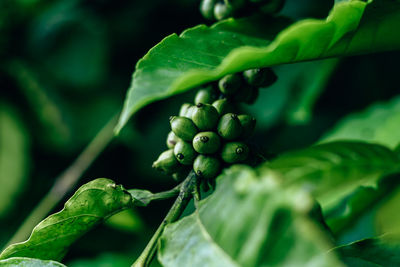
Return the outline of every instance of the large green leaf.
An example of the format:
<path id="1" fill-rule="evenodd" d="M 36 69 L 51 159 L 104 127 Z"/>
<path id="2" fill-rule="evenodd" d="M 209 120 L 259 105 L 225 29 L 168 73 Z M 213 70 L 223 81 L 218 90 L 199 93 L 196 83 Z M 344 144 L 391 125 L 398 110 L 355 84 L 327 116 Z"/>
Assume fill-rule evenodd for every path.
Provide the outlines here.
<path id="1" fill-rule="evenodd" d="M 333 142 L 314 146 L 301 150 L 287 153 L 270 162 L 264 164 L 265 168 L 279 172 L 283 177 L 285 184 L 304 188 L 312 193 L 318 200 L 324 209 L 329 208 L 360 186 L 370 186 L 375 187 L 381 178 L 385 175 L 399 170 L 400 159 L 396 154 L 387 148 L 379 145 L 357 142 Z"/>
<path id="2" fill-rule="evenodd" d="M 223 173 L 217 180 L 217 189 L 211 196 L 200 202 L 200 207 L 195 213 L 167 226 L 160 241 L 159 259 L 163 266 L 214 266 L 218 267 L 243 266 L 249 267 L 254 266 L 342 266 L 334 255 L 325 253 L 331 245 L 328 239 L 318 226 L 308 216 L 314 203 L 307 194 L 297 191 L 287 191 L 281 188 L 276 178 L 271 174 L 258 178 L 255 171 L 245 166 L 234 166 Z"/>
<path id="3" fill-rule="evenodd" d="M 355 267 L 359 267 L 394 266 L 400 266 L 400 246 L 399 239 L 393 235 L 388 235 L 377 238 L 372 238 L 363 240 L 339 247 L 334 249 L 333 252 L 340 254 L 342 259 L 348 266 Z"/>
<path id="4" fill-rule="evenodd" d="M 202 25 L 187 30 L 179 36 L 175 34 L 169 36 L 153 48 L 138 62 L 117 128 L 117 133 L 125 125 L 131 115 L 144 106 L 157 100 L 162 99 L 187 90 L 205 82 L 218 79 L 225 74 L 244 70 L 249 68 L 260 67 L 338 56 L 358 54 L 397 49 L 400 48 L 400 39 L 397 34 L 397 30 L 400 25 L 400 2 L 395 0 L 376 0 L 367 2 L 358 0 L 337 3 L 326 20 L 307 19 L 294 24 L 279 33 L 289 22 L 281 18 L 247 18 L 236 20 L 230 19 L 209 27 Z"/>
<path id="5" fill-rule="evenodd" d="M 400 132 L 400 96 L 399 96 L 386 103 L 375 104 L 363 111 L 355 114 L 350 115 L 339 121 L 335 127 L 325 136 L 321 140 L 321 142 L 327 142 L 337 140 L 360 140 L 385 145 L 391 148 L 395 148 L 400 142 L 400 136 L 394 133 Z"/>
<path id="6" fill-rule="evenodd" d="M 30 258 L 20 257 L 13 257 L 15 258 L 11 258 L 4 260 L 0 260 L 0 266 L 3 267 L 66 267 L 66 266 L 58 262 L 46 260 L 42 260 Z"/>
<path id="7" fill-rule="evenodd" d="M 62 259 L 70 245 L 81 236 L 108 217 L 122 210 L 132 206 L 132 196 L 121 186 L 115 184 L 112 180 L 101 178 L 90 182 L 79 188 L 76 192 L 65 204 L 63 210 L 50 216 L 37 225 L 34 229 L 29 239 L 24 242 L 11 245 L 0 254 L 0 259 L 6 259 L 12 257 L 27 257 L 36 258 L 44 260 L 58 260 Z"/>
<path id="8" fill-rule="evenodd" d="M 29 155 L 29 139 L 27 132 L 15 110 L 4 103 L 0 103 L 0 217 L 4 216 L 14 203 L 17 196 L 23 190 L 25 185 L 30 162 Z"/>

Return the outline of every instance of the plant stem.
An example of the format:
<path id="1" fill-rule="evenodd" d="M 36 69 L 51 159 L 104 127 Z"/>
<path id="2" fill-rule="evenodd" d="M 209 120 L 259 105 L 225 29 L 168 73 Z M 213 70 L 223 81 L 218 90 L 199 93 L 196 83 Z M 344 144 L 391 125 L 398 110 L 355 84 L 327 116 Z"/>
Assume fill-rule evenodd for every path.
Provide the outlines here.
<path id="1" fill-rule="evenodd" d="M 175 221 L 178 220 L 184 210 L 189 202 L 192 196 L 194 189 L 198 183 L 198 178 L 194 172 L 195 171 L 191 171 L 180 187 L 180 191 L 178 196 L 168 213 L 141 254 L 133 264 L 132 267 L 147 267 L 150 263 L 154 256 L 157 248 L 157 243 L 162 234 L 164 229 L 166 225 Z"/>
<path id="2" fill-rule="evenodd" d="M 23 241 L 23 240 L 27 239 L 33 228 L 50 212 L 77 183 L 85 171 L 94 161 L 110 142 L 114 136 L 113 129 L 116 123 L 117 115 L 114 115 L 104 127 L 100 131 L 69 167 L 55 179 L 54 185 L 27 217 L 11 239 L 9 241 L 5 247 L 11 244 Z"/>

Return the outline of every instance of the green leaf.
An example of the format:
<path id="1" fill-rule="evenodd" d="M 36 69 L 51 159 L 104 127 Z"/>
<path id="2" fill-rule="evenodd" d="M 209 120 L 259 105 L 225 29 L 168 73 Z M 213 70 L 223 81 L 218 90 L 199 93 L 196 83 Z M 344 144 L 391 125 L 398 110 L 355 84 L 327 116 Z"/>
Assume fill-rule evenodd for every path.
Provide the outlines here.
<path id="1" fill-rule="evenodd" d="M 66 267 L 66 266 L 56 261 L 42 260 L 30 258 L 20 257 L 14 257 L 4 260 L 0 260 L 0 266 L 3 267 L 54 267 Z"/>
<path id="2" fill-rule="evenodd" d="M 133 201 L 133 205 L 138 206 L 145 206 L 149 205 L 152 201 L 165 199 L 177 196 L 179 193 L 179 186 L 170 190 L 158 193 L 153 193 L 147 190 L 139 189 L 130 189 L 129 192 L 131 194 Z"/>
<path id="3" fill-rule="evenodd" d="M 352 243 L 348 245 L 338 247 L 332 251 L 340 254 L 343 260 L 348 266 L 355 267 L 365 267 L 388 266 L 400 266 L 400 245 L 398 237 L 395 237 L 391 235 L 387 235 L 377 238 L 373 238 L 367 239 Z"/>
<path id="4" fill-rule="evenodd" d="M 387 148 L 379 145 L 357 142 L 334 142 L 314 146 L 298 151 L 289 152 L 280 156 L 276 159 L 265 164 L 264 167 L 270 170 L 274 170 L 282 175 L 285 184 L 304 188 L 312 193 L 321 204 L 323 210 L 328 209 L 344 197 L 352 192 L 359 186 L 368 186 L 375 187 L 379 181 L 383 176 L 399 170 L 399 165 L 400 159 L 396 154 Z"/>
<path id="5" fill-rule="evenodd" d="M 0 103 L 0 217 L 4 216 L 14 203 L 16 198 L 25 186 L 30 163 L 29 150 L 30 145 L 26 130 L 16 113 L 15 110 L 3 103 Z"/>
<path id="6" fill-rule="evenodd" d="M 380 234 L 388 233 L 393 232 L 400 232 L 400 215 L 399 211 L 400 199 L 400 188 L 393 185 L 393 190 L 392 194 L 388 194 L 385 200 L 379 207 L 376 212 L 374 219 L 377 231 Z"/>
<path id="7" fill-rule="evenodd" d="M 394 149 L 400 142 L 400 137 L 396 134 L 392 134 L 400 131 L 400 96 L 399 96 L 386 103 L 381 103 L 375 104 L 369 107 L 364 111 L 347 116 L 336 124 L 337 125 L 321 139 L 321 142 L 327 142 L 337 140 L 360 140 L 373 143 L 376 143 L 387 146 Z"/>
<path id="8" fill-rule="evenodd" d="M 132 197 L 121 185 L 117 185 L 111 180 L 103 178 L 99 178 L 86 184 L 79 188 L 76 192 L 65 204 L 63 210 L 48 217 L 35 227 L 30 237 L 27 241 L 11 245 L 4 250 L 0 255 L 0 259 L 6 259 L 12 257 L 30 257 L 45 260 L 61 260 L 71 244 L 88 231 L 100 223 L 106 218 L 122 210 L 132 206 Z"/>
<path id="9" fill-rule="evenodd" d="M 105 253 L 100 255 L 95 258 L 81 259 L 77 259 L 67 263 L 68 267 L 122 267 L 126 267 L 131 265 L 132 263 L 132 258 L 129 256 L 121 254 L 107 253 Z"/>
<path id="10" fill-rule="evenodd" d="M 226 267 L 235 266 L 342 266 L 334 255 L 325 253 L 331 246 L 326 236 L 308 216 L 314 203 L 308 195 L 297 191 L 287 191 L 280 187 L 276 179 L 271 175 L 257 177 L 256 171 L 244 166 L 234 166 L 223 173 L 217 180 L 216 191 L 210 196 L 200 202 L 200 207 L 195 213 L 180 220 L 166 227 L 159 243 L 159 260 L 163 266 L 222 266 Z"/>
<path id="11" fill-rule="evenodd" d="M 393 193 L 398 187 L 400 183 L 399 175 L 390 175 L 381 179 L 380 180 L 376 188 L 361 186 L 357 188 L 350 194 L 344 198 L 335 206 L 328 210 L 325 210 L 324 217 L 327 224 L 333 233 L 337 236 L 345 230 L 354 226 L 354 224 L 363 214 L 371 212 L 372 209 L 382 205 L 380 201 L 388 202 L 387 197 Z M 390 215 L 390 220 L 384 219 L 383 222 L 393 225 L 397 225 L 398 221 L 400 224 L 400 220 L 396 220 L 397 217 L 392 213 L 393 209 L 387 210 L 386 217 L 387 219 Z M 379 225 L 379 229 L 385 228 L 383 225 Z M 381 206 L 377 212 L 379 214 L 382 209 Z M 382 231 L 383 233 L 387 231 Z"/>
<path id="12" fill-rule="evenodd" d="M 137 64 L 116 132 L 120 131 L 134 113 L 147 104 L 188 90 L 205 82 L 215 80 L 226 74 L 245 70 L 249 68 L 262 67 L 324 58 L 398 49 L 400 48 L 400 39 L 397 35 L 397 30 L 400 25 L 400 2 L 393 0 L 376 0 L 367 2 L 361 1 L 349 1 L 336 4 L 326 20 L 307 19 L 293 24 L 282 31 L 289 23 L 281 18 L 247 18 L 235 20 L 230 19 L 209 27 L 202 25 L 187 30 L 179 36 L 174 34 L 167 37 L 147 53 Z"/>
<path id="13" fill-rule="evenodd" d="M 303 66 L 298 66 L 303 69 L 303 75 L 299 75 L 295 81 L 292 81 L 293 85 L 293 89 L 291 93 L 291 97 L 286 116 L 289 123 L 293 125 L 309 123 L 312 117 L 312 110 L 316 102 L 324 90 L 337 67 L 340 59 L 329 59 L 318 61 L 302 63 Z"/>

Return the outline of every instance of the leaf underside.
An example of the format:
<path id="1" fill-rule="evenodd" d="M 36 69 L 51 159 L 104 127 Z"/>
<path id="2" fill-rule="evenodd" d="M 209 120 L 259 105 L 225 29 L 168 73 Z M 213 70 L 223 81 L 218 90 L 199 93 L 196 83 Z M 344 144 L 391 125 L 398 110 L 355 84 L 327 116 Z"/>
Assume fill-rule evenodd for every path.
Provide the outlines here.
<path id="1" fill-rule="evenodd" d="M 4 260 L 0 260 L 0 266 L 3 267 L 16 267 L 14 266 L 23 267 L 66 267 L 66 266 L 58 262 L 52 261 L 35 259 L 22 257 L 14 257 Z"/>
<path id="2" fill-rule="evenodd" d="M 200 207 L 195 213 L 167 226 L 159 243 L 159 261 L 165 266 L 244 266 L 248 267 L 257 266 L 341 266 L 334 255 L 329 255 L 325 253 L 331 246 L 327 238 L 315 223 L 311 221 L 308 215 L 313 202 L 308 195 L 285 191 L 276 184 L 273 176 L 257 177 L 256 173 L 248 167 L 240 166 L 234 166 L 223 173 L 217 180 L 217 189 L 211 196 L 200 202 Z M 296 206 L 295 201 L 301 201 L 302 205 Z"/>
<path id="3" fill-rule="evenodd" d="M 119 211 L 127 208 L 132 205 L 132 199 L 129 193 L 111 180 L 103 178 L 99 178 L 84 185 L 78 189 L 75 193 L 65 204 L 63 210 L 48 217 L 35 227 L 30 237 L 27 241 L 11 245 L 4 250 L 0 255 L 0 260 L 15 257 L 24 257 L 35 258 L 45 260 L 61 260 L 71 244 L 88 231 L 108 217 Z"/>
<path id="4" fill-rule="evenodd" d="M 288 20 L 281 18 L 254 17 L 235 20 L 229 19 L 209 27 L 202 25 L 186 30 L 179 36 L 174 34 L 167 37 L 152 49 L 138 62 L 119 122 L 116 128 L 116 134 L 120 131 L 132 115 L 141 108 L 150 103 L 188 90 L 206 82 L 216 80 L 226 74 L 245 70 L 251 68 L 263 67 L 325 58 L 400 49 L 400 39 L 397 35 L 397 30 L 400 25 L 400 2 L 395 0 L 376 0 L 368 3 L 356 0 L 337 3 L 326 20 L 308 19 L 300 21 L 291 25 Z"/>

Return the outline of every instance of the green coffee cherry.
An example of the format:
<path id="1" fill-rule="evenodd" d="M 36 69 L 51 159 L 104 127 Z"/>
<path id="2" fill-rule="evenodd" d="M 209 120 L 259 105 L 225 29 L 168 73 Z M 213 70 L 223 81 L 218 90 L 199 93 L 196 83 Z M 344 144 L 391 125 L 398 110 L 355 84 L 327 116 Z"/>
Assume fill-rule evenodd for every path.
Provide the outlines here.
<path id="1" fill-rule="evenodd" d="M 214 7 L 214 16 L 216 20 L 222 20 L 233 16 L 233 10 L 232 6 L 228 5 L 227 5 L 224 3 L 216 3 Z"/>
<path id="2" fill-rule="evenodd" d="M 228 96 L 235 94 L 242 85 L 243 84 L 241 76 L 237 73 L 233 74 L 229 74 L 220 79 L 218 83 L 219 90 L 224 94 Z"/>
<path id="3" fill-rule="evenodd" d="M 218 111 L 211 105 L 209 104 L 204 104 L 200 103 L 195 106 L 192 116 L 193 123 L 197 126 L 198 129 L 203 131 L 205 130 L 209 130 L 213 129 L 217 125 L 219 117 Z"/>
<path id="4" fill-rule="evenodd" d="M 215 108 L 219 114 L 221 116 L 227 113 L 234 112 L 234 108 L 235 110 L 233 103 L 228 100 L 225 98 L 221 99 L 220 99 L 213 102 L 212 104 Z"/>
<path id="5" fill-rule="evenodd" d="M 179 163 L 175 157 L 173 148 L 168 150 L 161 153 L 157 160 L 153 163 L 152 167 L 156 169 L 168 173 L 166 174 L 171 174 L 179 169 Z"/>
<path id="6" fill-rule="evenodd" d="M 220 169 L 220 162 L 217 158 L 210 156 L 201 155 L 197 156 L 193 164 L 193 168 L 196 174 L 197 175 L 202 178 L 209 179 L 215 178 L 219 173 Z"/>
<path id="7" fill-rule="evenodd" d="M 167 137 L 166 143 L 168 148 L 174 148 L 176 144 L 180 139 L 171 131 L 170 131 Z"/>
<path id="8" fill-rule="evenodd" d="M 218 151 L 220 147 L 221 143 L 220 138 L 215 132 L 207 131 L 209 132 L 201 132 L 196 135 L 193 140 L 193 147 L 196 152 L 203 154 L 212 154 Z"/>
<path id="9" fill-rule="evenodd" d="M 231 143 L 226 143 L 223 147 L 221 151 L 221 157 L 223 161 L 230 164 L 235 163 L 241 162 L 247 159 L 247 158 L 249 154 L 249 147 L 245 144 L 241 142 L 229 142 Z"/>
<path id="10" fill-rule="evenodd" d="M 273 71 L 269 68 L 264 68 L 260 69 L 258 68 L 256 69 L 250 69 L 243 72 L 243 76 L 247 82 L 249 84 L 258 87 L 267 87 L 273 84 L 277 79 L 277 77 Z"/>
<path id="11" fill-rule="evenodd" d="M 184 103 L 181 107 L 179 114 L 180 117 L 185 117 L 191 119 L 191 118 L 193 111 L 194 106 L 188 103 Z"/>
<path id="12" fill-rule="evenodd" d="M 233 140 L 237 138 L 241 135 L 242 131 L 242 127 L 237 115 L 232 113 L 228 113 L 224 115 L 223 115 L 220 120 L 217 128 L 218 130 L 218 134 L 223 138 L 227 140 Z"/>
<path id="13" fill-rule="evenodd" d="M 214 20 L 214 8 L 216 1 L 217 0 L 202 0 L 200 6 L 200 11 L 204 18 L 208 19 L 209 20 Z"/>
<path id="14" fill-rule="evenodd" d="M 191 141 L 198 131 L 193 121 L 185 117 L 170 116 L 170 120 L 171 128 L 175 135 L 185 141 Z"/>
<path id="15" fill-rule="evenodd" d="M 253 117 L 249 115 L 245 114 L 241 115 L 239 115 L 238 118 L 242 126 L 243 131 L 242 132 L 241 138 L 246 139 L 250 137 L 253 133 L 256 125 L 256 119 Z"/>
<path id="16" fill-rule="evenodd" d="M 205 104 L 210 104 L 217 99 L 217 93 L 215 89 L 210 85 L 208 87 L 200 89 L 196 94 L 194 102 L 196 105 L 200 103 Z"/>
<path id="17" fill-rule="evenodd" d="M 191 165 L 197 155 L 197 154 L 193 148 L 191 143 L 188 143 L 182 140 L 181 140 L 175 145 L 174 150 L 174 154 L 179 163 L 183 164 L 184 165 Z"/>

